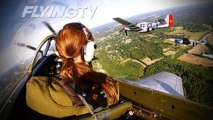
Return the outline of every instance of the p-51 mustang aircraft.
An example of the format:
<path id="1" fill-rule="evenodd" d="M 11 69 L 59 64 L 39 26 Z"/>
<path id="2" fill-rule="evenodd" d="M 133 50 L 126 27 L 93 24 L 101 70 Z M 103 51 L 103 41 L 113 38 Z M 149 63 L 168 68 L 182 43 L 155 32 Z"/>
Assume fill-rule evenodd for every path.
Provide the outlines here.
<path id="1" fill-rule="evenodd" d="M 123 31 L 124 30 L 126 35 L 127 35 L 127 31 L 136 31 L 141 33 L 148 32 L 149 32 L 157 28 L 162 28 L 174 26 L 174 22 L 173 15 L 171 14 L 167 14 L 166 18 L 164 19 L 160 18 L 159 20 L 158 18 L 158 22 L 141 22 L 134 24 L 127 21 L 118 17 L 116 18 L 114 18 L 112 19 L 122 24 L 123 25 L 124 25 Z"/>

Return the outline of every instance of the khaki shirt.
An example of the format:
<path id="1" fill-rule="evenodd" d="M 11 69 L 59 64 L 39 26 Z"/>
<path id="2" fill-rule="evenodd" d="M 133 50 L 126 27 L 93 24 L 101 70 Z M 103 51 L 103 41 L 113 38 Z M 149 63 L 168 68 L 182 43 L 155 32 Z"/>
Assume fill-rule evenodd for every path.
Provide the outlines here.
<path id="1" fill-rule="evenodd" d="M 84 106 L 80 106 L 74 107 L 72 102 L 68 96 L 61 88 L 61 87 L 56 84 L 52 83 L 51 83 L 53 87 L 52 88 L 49 84 L 48 86 L 48 77 L 42 76 L 35 76 L 37 77 L 33 77 L 27 82 L 26 89 L 26 97 L 27 105 L 34 110 L 42 114 L 47 115 L 53 117 L 61 118 L 71 116 L 76 115 L 76 116 L 84 114 L 89 113 L 89 110 Z"/>

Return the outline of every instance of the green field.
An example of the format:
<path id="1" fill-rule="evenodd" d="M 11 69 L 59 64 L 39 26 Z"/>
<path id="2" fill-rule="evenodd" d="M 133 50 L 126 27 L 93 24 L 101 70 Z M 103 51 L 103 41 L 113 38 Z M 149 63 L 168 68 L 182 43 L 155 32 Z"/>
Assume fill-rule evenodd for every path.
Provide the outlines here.
<path id="1" fill-rule="evenodd" d="M 208 33 L 213 30 L 205 30 L 207 31 L 199 32 L 190 32 L 192 33 L 188 35 L 191 36 L 189 38 L 193 40 L 199 40 L 203 38 L 201 37 L 203 37 Z"/>
<path id="2" fill-rule="evenodd" d="M 173 31 L 172 27 L 167 29 L 160 29 L 149 33 L 145 33 L 129 32 L 127 37 L 124 33 L 118 33 L 105 38 L 101 41 L 96 41 L 99 47 L 96 53 L 96 57 L 100 58 L 93 63 L 94 66 L 97 71 L 101 68 L 96 67 L 99 63 L 101 65 L 103 70 L 108 74 L 117 78 L 132 80 L 136 80 L 147 77 L 162 71 L 165 71 L 173 73 L 179 76 L 183 79 L 183 83 L 184 91 L 186 98 L 201 103 L 208 105 L 213 106 L 213 88 L 210 86 L 213 86 L 213 76 L 212 74 L 213 68 L 207 68 L 202 66 L 196 65 L 191 64 L 180 61 L 177 58 L 193 47 L 187 46 L 178 45 L 162 42 L 166 39 L 174 37 L 178 37 L 178 35 L 168 35 L 167 33 Z M 159 61 L 149 66 L 142 66 L 143 62 L 142 60 L 147 57 L 154 59 L 163 58 Z M 186 32 L 194 38 L 198 38 L 202 36 L 210 30 L 208 30 L 201 32 Z M 164 56 L 163 53 L 163 48 L 171 48 L 169 49 L 176 52 L 176 55 Z"/>

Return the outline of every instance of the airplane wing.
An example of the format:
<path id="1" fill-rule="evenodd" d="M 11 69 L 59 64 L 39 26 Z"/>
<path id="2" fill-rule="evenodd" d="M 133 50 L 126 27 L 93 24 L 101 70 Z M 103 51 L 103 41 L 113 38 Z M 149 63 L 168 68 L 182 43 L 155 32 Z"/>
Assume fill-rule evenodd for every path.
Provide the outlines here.
<path id="1" fill-rule="evenodd" d="M 140 31 L 141 29 L 141 28 L 136 26 L 136 25 L 125 20 L 118 17 L 119 18 L 114 18 L 112 19 L 118 22 L 126 27 L 127 27 L 127 29 L 134 31 Z"/>
<path id="2" fill-rule="evenodd" d="M 126 26 L 133 25 L 133 24 L 127 21 L 120 18 L 114 18 L 112 19 L 120 23 L 121 23 L 121 24 Z"/>
<path id="3" fill-rule="evenodd" d="M 138 80 L 139 81 L 134 81 L 134 84 L 148 88 L 163 92 L 169 94 L 184 98 L 185 98 L 183 91 L 182 80 L 180 77 L 174 74 L 167 72 L 160 72 L 156 74 L 146 78 Z"/>

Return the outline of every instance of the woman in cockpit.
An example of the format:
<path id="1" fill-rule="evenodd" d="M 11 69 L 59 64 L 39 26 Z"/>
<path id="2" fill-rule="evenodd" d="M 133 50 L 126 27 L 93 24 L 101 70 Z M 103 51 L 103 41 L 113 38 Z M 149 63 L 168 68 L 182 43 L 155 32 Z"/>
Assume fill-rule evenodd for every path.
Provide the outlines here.
<path id="1" fill-rule="evenodd" d="M 107 75 L 93 70 L 91 62 L 94 57 L 95 48 L 96 46 L 92 34 L 89 29 L 80 23 L 67 23 L 59 32 L 56 38 L 56 49 L 62 62 L 62 66 L 59 75 L 52 77 L 41 76 L 39 77 L 32 77 L 27 83 L 26 100 L 29 107 L 37 112 L 48 116 L 60 118 L 71 116 L 76 116 L 84 114 L 91 112 L 96 112 L 116 104 L 119 100 L 119 94 L 118 83 L 111 77 Z"/>

